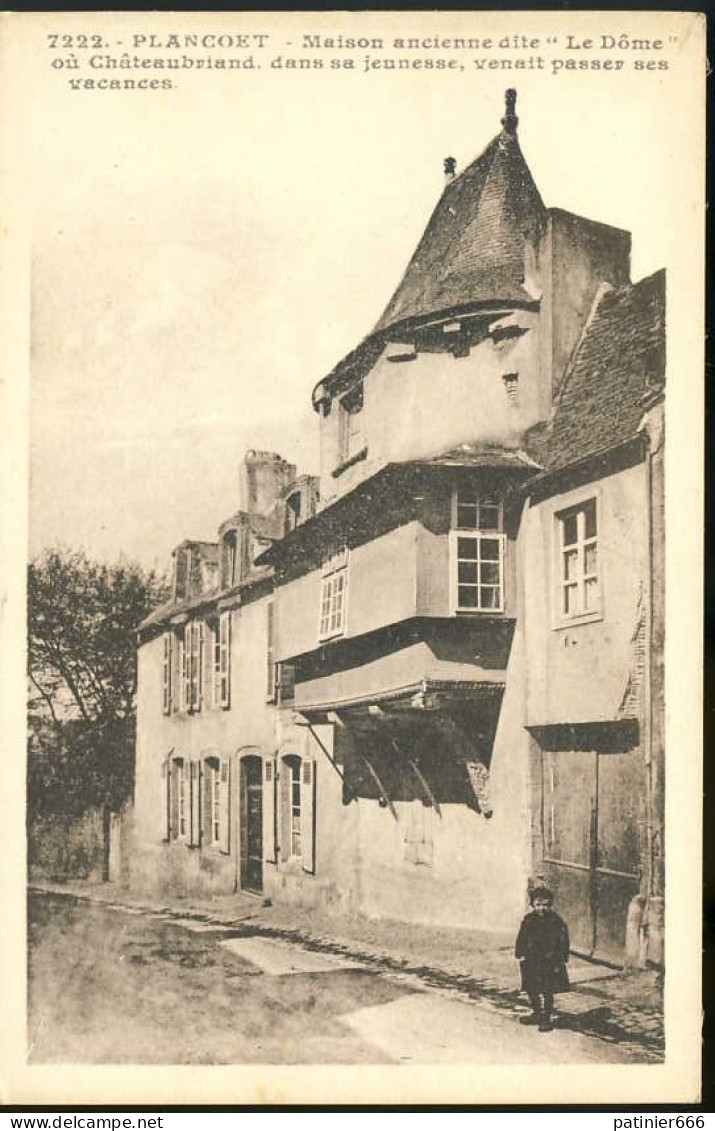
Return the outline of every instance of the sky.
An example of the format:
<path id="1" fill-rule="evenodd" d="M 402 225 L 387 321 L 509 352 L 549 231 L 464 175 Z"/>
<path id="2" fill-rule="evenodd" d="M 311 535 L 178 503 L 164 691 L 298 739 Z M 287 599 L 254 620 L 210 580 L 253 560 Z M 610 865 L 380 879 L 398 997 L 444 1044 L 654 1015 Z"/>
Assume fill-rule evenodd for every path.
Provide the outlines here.
<path id="1" fill-rule="evenodd" d="M 634 279 L 668 264 L 673 254 L 672 217 L 677 191 L 677 132 L 672 94 L 676 65 L 665 75 L 554 75 L 542 72 L 431 72 L 237 71 L 182 75 L 173 91 L 76 92 L 50 67 L 38 37 L 30 44 L 28 65 L 37 78 L 31 95 L 27 193 L 32 221 L 31 340 L 30 553 L 62 543 L 111 560 L 122 554 L 162 569 L 181 538 L 213 539 L 221 521 L 238 508 L 238 466 L 248 447 L 276 450 L 308 472 L 318 472 L 317 418 L 310 405 L 311 388 L 374 326 L 400 278 L 443 187 L 443 157 L 453 155 L 463 169 L 498 133 L 506 85 L 516 85 L 521 147 L 545 203 L 632 230 Z M 278 54 L 285 58 L 299 39 L 298 13 L 284 17 Z M 162 30 L 190 18 L 128 13 L 120 19 Z M 491 19 L 502 33 L 516 15 L 472 13 L 471 35 L 483 33 Z M 237 14 L 191 18 L 235 32 Z M 365 13 L 370 32 L 385 32 L 389 18 Z M 407 35 L 419 17 L 391 14 Z M 321 30 L 328 17 L 314 16 L 310 28 Z M 255 27 L 270 17 L 251 16 Z M 522 23 L 540 15 L 519 13 Z"/>

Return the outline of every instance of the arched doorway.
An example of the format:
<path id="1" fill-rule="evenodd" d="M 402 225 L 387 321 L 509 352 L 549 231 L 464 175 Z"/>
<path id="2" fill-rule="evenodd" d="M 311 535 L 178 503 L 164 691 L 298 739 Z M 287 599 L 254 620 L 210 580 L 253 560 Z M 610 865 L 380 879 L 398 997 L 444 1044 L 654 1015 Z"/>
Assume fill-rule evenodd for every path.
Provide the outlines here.
<path id="1" fill-rule="evenodd" d="M 262 866 L 263 852 L 263 829 L 262 760 L 259 755 L 246 755 L 240 759 L 240 789 L 239 794 L 240 816 L 240 884 L 242 889 L 258 892 L 263 890 Z"/>

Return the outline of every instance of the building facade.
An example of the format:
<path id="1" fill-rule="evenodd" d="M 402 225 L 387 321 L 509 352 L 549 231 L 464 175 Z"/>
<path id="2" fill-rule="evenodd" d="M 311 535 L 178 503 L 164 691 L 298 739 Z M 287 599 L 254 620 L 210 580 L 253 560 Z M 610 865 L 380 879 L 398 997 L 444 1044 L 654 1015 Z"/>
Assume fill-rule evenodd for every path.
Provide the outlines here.
<path id="1" fill-rule="evenodd" d="M 312 392 L 320 433 L 320 477 L 305 476 L 274 453 L 248 452 L 242 468 L 240 511 L 221 526 L 215 543 L 184 542 L 174 551 L 174 598 L 140 626 L 134 882 L 198 893 L 246 890 L 305 906 L 448 926 L 511 930 L 522 916 L 529 883 L 545 877 L 571 927 L 574 950 L 622 962 L 662 962 L 663 884 L 663 523 L 664 273 L 631 283 L 629 233 L 544 205 L 519 148 L 514 91 L 508 91 L 502 129 L 479 157 L 459 174 L 447 158 L 444 189 L 406 272 L 376 327 Z"/>

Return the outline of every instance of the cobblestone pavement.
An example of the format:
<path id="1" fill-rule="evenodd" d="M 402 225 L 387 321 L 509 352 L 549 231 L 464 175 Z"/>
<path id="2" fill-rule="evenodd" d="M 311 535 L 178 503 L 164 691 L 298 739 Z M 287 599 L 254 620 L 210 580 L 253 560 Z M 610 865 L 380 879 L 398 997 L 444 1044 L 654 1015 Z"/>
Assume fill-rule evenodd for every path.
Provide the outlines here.
<path id="1" fill-rule="evenodd" d="M 154 900 L 138 896 L 117 885 L 55 884 L 34 884 L 31 889 L 70 896 L 209 930 L 212 926 L 230 928 L 233 938 L 259 937 L 296 943 L 308 950 L 346 958 L 380 970 L 416 987 L 429 987 L 455 999 L 477 1001 L 512 1016 L 525 1011 L 525 998 L 517 989 L 517 972 L 511 939 L 483 932 L 429 928 L 419 925 L 357 919 L 337 919 L 290 907 L 275 907 L 257 897 L 244 893 L 211 899 L 185 898 Z M 571 991 L 557 998 L 557 1027 L 581 1033 L 612 1045 L 642 1061 L 662 1061 L 665 1047 L 661 992 L 655 971 L 626 972 L 572 956 L 570 964 Z"/>

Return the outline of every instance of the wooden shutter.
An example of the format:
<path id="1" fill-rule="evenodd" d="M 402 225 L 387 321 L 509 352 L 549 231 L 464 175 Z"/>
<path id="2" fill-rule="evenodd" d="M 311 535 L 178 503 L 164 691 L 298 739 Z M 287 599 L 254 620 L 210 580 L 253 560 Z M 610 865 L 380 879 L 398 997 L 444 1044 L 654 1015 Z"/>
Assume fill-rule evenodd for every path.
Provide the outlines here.
<path id="1" fill-rule="evenodd" d="M 277 848 L 276 839 L 277 829 L 276 820 L 277 816 L 276 797 L 276 760 L 272 758 L 266 758 L 263 764 L 264 779 L 263 784 L 263 848 L 265 861 L 272 863 L 277 861 Z"/>
<path id="2" fill-rule="evenodd" d="M 293 701 L 295 694 L 295 665 L 286 661 L 276 664 L 278 684 L 278 702 L 284 703 Z"/>
<path id="3" fill-rule="evenodd" d="M 189 710 L 191 701 L 190 690 L 190 672 L 192 629 L 190 621 L 184 627 L 181 654 L 181 704 L 183 710 Z"/>
<path id="4" fill-rule="evenodd" d="M 267 667 L 266 676 L 266 696 L 267 700 L 273 702 L 276 695 L 276 685 L 274 655 L 274 605 L 272 600 L 266 605 L 266 663 Z"/>
<path id="5" fill-rule="evenodd" d="M 305 758 L 301 764 L 301 785 L 300 789 L 301 803 L 301 861 L 303 869 L 308 873 L 315 874 L 315 800 L 316 796 L 315 767 L 314 761 Z"/>
<path id="6" fill-rule="evenodd" d="M 172 800 L 171 777 L 171 761 L 167 758 L 162 761 L 161 766 L 161 794 L 163 818 L 162 822 L 163 840 L 168 841 L 171 836 L 171 816 Z"/>
<path id="7" fill-rule="evenodd" d="M 230 815 L 231 811 L 230 790 L 230 761 L 221 759 L 220 768 L 220 815 L 219 822 L 220 844 L 220 851 L 225 854 L 230 854 Z"/>
<path id="8" fill-rule="evenodd" d="M 171 633 L 165 633 L 163 637 L 163 666 L 162 709 L 164 714 L 169 714 L 171 711 L 171 694 L 172 652 L 172 637 Z"/>
<path id="9" fill-rule="evenodd" d="M 169 787 L 169 817 L 170 835 L 171 839 L 175 839 L 179 834 L 179 794 L 180 784 L 177 777 L 182 773 L 183 767 L 181 759 L 175 759 L 170 762 L 168 767 Z"/>
<path id="10" fill-rule="evenodd" d="M 230 632 L 231 616 L 230 611 L 221 612 L 219 625 L 220 649 L 219 667 L 220 675 L 220 706 L 227 709 L 230 705 Z"/>
<path id="11" fill-rule="evenodd" d="M 190 761 L 190 796 L 189 800 L 190 810 L 189 843 L 193 845 L 199 845 L 201 838 L 201 763 L 196 761 Z"/>
<path id="12" fill-rule="evenodd" d="M 212 817 L 212 797 L 213 767 L 215 763 L 214 758 L 208 758 L 203 761 L 201 780 L 201 811 L 200 815 L 201 825 L 201 844 L 210 846 L 213 842 Z"/>

